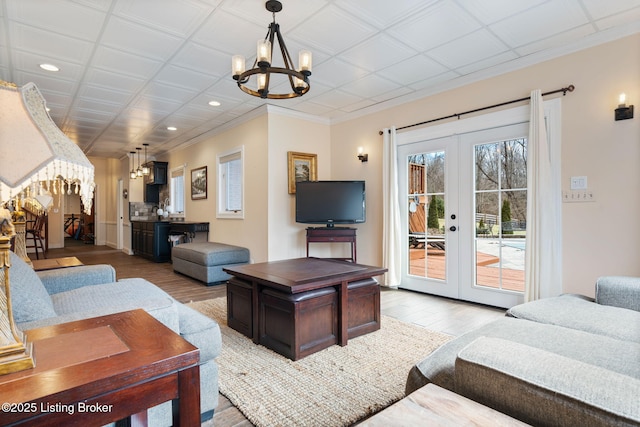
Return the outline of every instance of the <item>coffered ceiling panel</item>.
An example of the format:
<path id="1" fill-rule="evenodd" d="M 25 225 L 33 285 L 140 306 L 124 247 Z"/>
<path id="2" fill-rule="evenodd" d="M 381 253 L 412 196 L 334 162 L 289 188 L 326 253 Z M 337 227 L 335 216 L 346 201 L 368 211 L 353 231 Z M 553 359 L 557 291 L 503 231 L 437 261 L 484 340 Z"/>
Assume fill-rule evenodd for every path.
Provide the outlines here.
<path id="1" fill-rule="evenodd" d="M 313 68 L 310 80 L 311 89 L 304 97 L 287 100 L 262 100 L 240 91 L 230 74 L 231 55 L 244 54 L 248 67 L 254 62 L 257 39 L 263 39 L 274 16 L 264 8 L 264 0 L 0 0 L 0 78 L 21 85 L 34 81 L 46 99 L 52 119 L 90 156 L 126 158 L 128 152 L 149 142 L 149 157 L 189 144 L 209 132 L 215 133 L 267 103 L 337 122 L 436 92 L 443 86 L 454 87 L 591 46 L 640 32 L 640 0 L 333 0 L 282 0 L 283 10 L 275 16 L 295 65 L 301 48 L 313 52 Z M 46 72 L 38 66 L 48 62 L 60 68 L 58 72 Z M 276 53 L 273 64 L 282 62 Z M 177 131 L 169 131 L 166 126 L 176 126 Z"/>

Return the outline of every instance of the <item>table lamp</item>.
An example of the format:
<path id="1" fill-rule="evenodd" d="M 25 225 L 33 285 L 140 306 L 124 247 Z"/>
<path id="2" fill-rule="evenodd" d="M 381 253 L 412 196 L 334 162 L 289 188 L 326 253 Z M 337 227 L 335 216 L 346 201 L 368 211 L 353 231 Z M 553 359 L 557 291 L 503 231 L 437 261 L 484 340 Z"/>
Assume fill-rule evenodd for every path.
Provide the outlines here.
<path id="1" fill-rule="evenodd" d="M 68 138 L 55 124 L 47 112 L 45 101 L 35 84 L 29 83 L 19 88 L 14 84 L 0 80 L 0 150 L 4 154 L 0 158 L 0 206 L 17 199 L 39 198 L 45 202 L 47 209 L 53 200 L 42 196 L 48 193 L 62 194 L 65 184 L 70 191 L 72 184 L 78 190 L 86 213 L 91 213 L 94 188 L 94 167 L 79 147 Z M 10 285 L 10 240 L 14 230 L 8 210 L 1 210 L 0 218 L 0 374 L 6 374 L 32 368 L 35 364 L 30 346 L 21 332 L 16 329 L 12 311 Z"/>

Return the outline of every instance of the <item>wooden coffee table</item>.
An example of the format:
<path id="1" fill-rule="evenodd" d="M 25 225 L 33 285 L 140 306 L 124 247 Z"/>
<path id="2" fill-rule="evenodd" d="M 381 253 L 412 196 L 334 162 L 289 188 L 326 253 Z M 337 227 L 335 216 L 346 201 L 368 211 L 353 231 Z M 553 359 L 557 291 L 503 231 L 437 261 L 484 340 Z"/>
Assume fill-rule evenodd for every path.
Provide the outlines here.
<path id="1" fill-rule="evenodd" d="M 288 294 L 296 294 L 329 287 L 335 287 L 338 293 L 338 344 L 342 346 L 347 345 L 348 337 L 348 311 L 347 287 L 350 282 L 370 278 L 384 274 L 388 270 L 383 268 L 330 259 L 312 258 L 299 258 L 288 260 L 233 266 L 222 269 L 229 274 L 251 284 L 251 308 L 247 308 L 251 313 L 252 323 L 252 338 L 255 343 L 260 343 L 260 314 L 259 316 L 261 292 L 264 288 L 270 288 Z"/>
<path id="2" fill-rule="evenodd" d="M 125 425 L 147 426 L 147 409 L 170 400 L 175 400 L 174 426 L 200 426 L 200 397 L 199 350 L 142 310 L 126 312 L 25 331 L 29 341 L 33 342 L 36 368 L 0 376 L 0 424 L 5 425 L 36 426 L 98 426 L 125 419 Z"/>

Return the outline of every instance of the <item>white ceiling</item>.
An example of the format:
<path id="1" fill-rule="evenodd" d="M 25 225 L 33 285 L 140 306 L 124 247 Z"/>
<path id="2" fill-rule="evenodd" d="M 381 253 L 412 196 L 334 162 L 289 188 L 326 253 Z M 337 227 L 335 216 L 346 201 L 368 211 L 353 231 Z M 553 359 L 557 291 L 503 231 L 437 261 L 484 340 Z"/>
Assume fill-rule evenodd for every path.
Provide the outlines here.
<path id="1" fill-rule="evenodd" d="M 230 75 L 231 55 L 244 53 L 250 66 L 255 56 L 256 41 L 264 37 L 272 17 L 259 0 L 0 0 L 0 78 L 21 85 L 33 80 L 46 98 L 54 122 L 90 156 L 120 158 L 147 142 L 150 155 L 166 152 L 220 127 L 267 102 L 283 107 L 336 121 L 531 64 L 640 31 L 640 0 L 283 0 L 283 11 L 275 15 L 295 64 L 298 50 L 306 48 L 314 53 L 310 92 L 301 98 L 274 101 L 255 98 L 239 90 Z M 61 70 L 54 73 L 39 69 L 40 63 L 55 63 Z M 212 99 L 222 103 L 217 108 L 207 105 Z M 166 126 L 176 126 L 176 131 L 168 131 Z"/>

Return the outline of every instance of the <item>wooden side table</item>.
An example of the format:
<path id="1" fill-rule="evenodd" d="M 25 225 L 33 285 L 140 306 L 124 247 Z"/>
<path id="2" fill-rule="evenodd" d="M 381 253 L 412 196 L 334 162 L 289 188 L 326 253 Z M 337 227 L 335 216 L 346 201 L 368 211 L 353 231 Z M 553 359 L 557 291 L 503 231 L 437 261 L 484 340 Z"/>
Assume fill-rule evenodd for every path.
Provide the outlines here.
<path id="1" fill-rule="evenodd" d="M 351 250 L 351 258 L 343 258 L 340 260 L 347 260 L 356 263 L 357 261 L 356 244 L 356 228 L 340 227 L 311 227 L 306 229 L 306 247 L 307 257 L 309 257 L 309 243 L 315 242 L 318 243 L 334 243 L 336 242 L 349 243 Z"/>
<path id="2" fill-rule="evenodd" d="M 50 258 L 38 260 L 33 260 L 32 264 L 35 271 L 49 270 L 52 269 L 72 267 L 78 266 L 82 266 L 84 264 L 76 257 L 62 257 L 60 258 Z"/>
<path id="3" fill-rule="evenodd" d="M 418 425 L 437 426 L 450 426 L 467 425 L 501 427 L 520 427 L 529 425 L 476 402 L 430 383 L 375 415 L 359 424 L 359 427 L 385 427 Z"/>
<path id="4" fill-rule="evenodd" d="M 147 426 L 147 408 L 174 399 L 174 426 L 200 426 L 200 397 L 199 350 L 142 310 L 126 312 L 25 331 L 34 348 L 36 368 L 0 376 L 0 418 L 2 425 L 33 426 L 99 426 L 121 420 L 132 426 Z"/>

